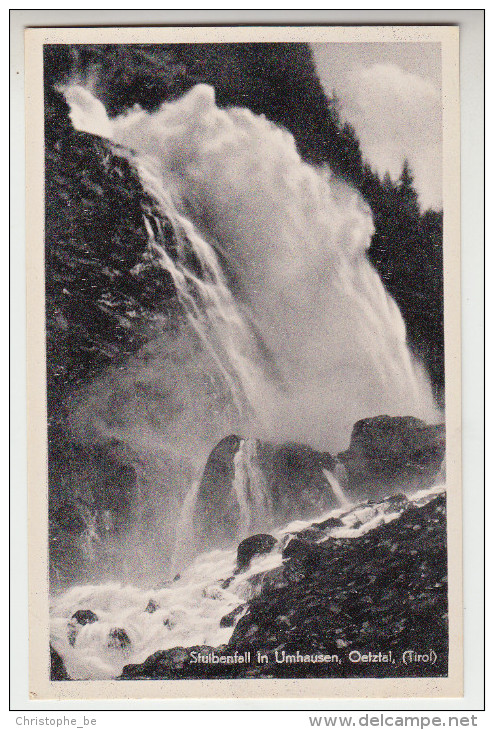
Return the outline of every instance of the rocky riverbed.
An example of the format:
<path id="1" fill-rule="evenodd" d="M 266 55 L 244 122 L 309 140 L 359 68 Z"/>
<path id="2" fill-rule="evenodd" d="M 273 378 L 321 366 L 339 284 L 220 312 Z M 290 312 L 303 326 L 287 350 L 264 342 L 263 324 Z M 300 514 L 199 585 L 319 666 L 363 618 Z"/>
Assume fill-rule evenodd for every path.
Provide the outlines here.
<path id="1" fill-rule="evenodd" d="M 442 486 L 416 493 L 411 499 L 399 494 L 377 502 L 368 501 L 350 509 L 333 510 L 325 519 L 312 522 L 297 522 L 269 535 L 254 536 L 238 547 L 235 563 L 226 561 L 208 587 L 202 589 L 202 602 L 209 603 L 210 635 L 219 641 L 177 647 L 154 651 L 144 661 L 124 663 L 132 654 L 132 625 L 120 616 L 120 625 L 112 627 L 113 642 L 105 639 L 112 620 L 95 608 L 76 611 L 71 620 L 74 652 L 80 641 L 83 653 L 99 635 L 105 646 L 106 657 L 115 655 L 122 679 L 161 679 L 250 677 L 360 677 L 447 676 L 448 666 L 447 573 L 446 540 L 446 497 Z M 162 619 L 158 599 L 153 603 L 147 592 L 141 599 L 142 625 L 152 616 L 160 625 L 174 623 L 168 618 Z M 64 679 L 67 668 L 52 659 L 53 679 Z M 63 656 L 64 647 L 60 642 L 53 647 Z"/>

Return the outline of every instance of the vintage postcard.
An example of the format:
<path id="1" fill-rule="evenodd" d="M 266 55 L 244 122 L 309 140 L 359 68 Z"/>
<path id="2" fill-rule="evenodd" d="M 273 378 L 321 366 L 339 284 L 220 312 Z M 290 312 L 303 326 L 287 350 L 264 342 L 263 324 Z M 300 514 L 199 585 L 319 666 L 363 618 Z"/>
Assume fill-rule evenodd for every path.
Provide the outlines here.
<path id="1" fill-rule="evenodd" d="M 462 693 L 461 436 L 459 257 L 459 29 L 453 26 L 313 27 L 36 28 L 26 31 L 30 613 L 30 689 L 32 699 L 213 698 L 461 697 Z"/>

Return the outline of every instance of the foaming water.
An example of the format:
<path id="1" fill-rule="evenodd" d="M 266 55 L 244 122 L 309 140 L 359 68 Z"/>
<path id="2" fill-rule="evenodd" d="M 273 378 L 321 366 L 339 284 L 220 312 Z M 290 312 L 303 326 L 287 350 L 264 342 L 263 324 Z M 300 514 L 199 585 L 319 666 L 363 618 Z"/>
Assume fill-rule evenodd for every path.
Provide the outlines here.
<path id="1" fill-rule="evenodd" d="M 234 628 L 220 626 L 221 618 L 251 598 L 256 593 L 251 581 L 253 576 L 266 573 L 281 564 L 281 554 L 279 550 L 265 557 L 255 560 L 249 570 L 237 576 L 233 576 L 237 554 L 232 550 L 217 550 L 200 556 L 179 578 L 153 590 L 145 590 L 132 586 L 115 583 L 74 587 L 62 596 L 53 600 L 51 612 L 51 644 L 63 657 L 69 675 L 74 679 L 106 679 L 118 676 L 126 664 L 142 662 L 155 651 L 180 646 L 206 645 L 217 646 L 228 641 Z M 91 610 L 98 620 L 81 626 L 70 618 L 79 610 Z M 227 588 L 222 587 L 227 577 L 231 579 Z"/>
<path id="2" fill-rule="evenodd" d="M 155 198 L 181 244 L 175 258 L 168 253 L 149 225 L 150 245 L 158 251 L 163 266 L 171 273 L 190 328 L 209 356 L 213 358 L 237 408 L 245 434 L 280 441 L 293 440 L 335 452 L 346 446 L 353 424 L 360 418 L 386 413 L 390 415 L 413 415 L 433 422 L 438 414 L 428 381 L 407 348 L 405 327 L 399 311 L 365 256 L 373 230 L 371 214 L 359 194 L 326 172 L 316 170 L 301 161 L 291 135 L 245 109 L 218 109 L 212 88 L 200 84 L 178 101 L 166 104 L 156 113 L 135 110 L 109 121 L 102 104 L 81 87 L 70 87 L 66 92 L 75 126 L 94 132 L 99 123 L 101 134 L 136 152 L 135 163 L 145 189 Z M 192 251 L 201 268 L 200 276 L 187 262 L 186 251 Z"/>
<path id="3" fill-rule="evenodd" d="M 217 647 L 228 642 L 238 621 L 248 608 L 245 604 L 262 590 L 263 582 L 269 573 L 282 565 L 282 548 L 291 536 L 311 526 L 313 520 L 298 520 L 271 532 L 278 542 L 270 554 L 255 557 L 246 572 L 236 573 L 236 552 L 232 550 L 217 550 L 200 555 L 182 574 L 158 587 L 146 590 L 130 585 L 115 583 L 74 587 L 65 594 L 52 598 L 50 642 L 62 657 L 72 679 L 106 679 L 118 677 L 126 664 L 142 662 L 154 652 L 180 646 L 187 647 L 201 645 Z M 334 538 L 357 538 L 378 527 L 400 517 L 406 504 L 423 505 L 445 490 L 444 485 L 438 485 L 413 495 L 400 506 L 392 502 L 369 503 L 360 505 L 347 505 L 318 516 L 317 521 L 322 522 L 331 517 L 338 517 L 342 526 L 321 530 L 320 543 Z M 93 620 L 82 625 L 72 618 L 77 611 L 91 611 Z M 228 626 L 221 626 L 221 619 L 237 609 Z"/>
<path id="4" fill-rule="evenodd" d="M 220 626 L 222 617 L 246 603 L 262 585 L 262 576 L 282 564 L 281 546 L 288 535 L 312 524 L 300 520 L 273 532 L 271 496 L 258 461 L 256 438 L 277 443 L 292 441 L 335 453 L 347 447 L 354 422 L 374 415 L 411 415 L 433 422 L 438 415 L 427 378 L 409 354 L 402 316 L 365 256 L 373 230 L 371 214 L 358 194 L 326 171 L 316 170 L 301 161 L 291 135 L 245 109 L 219 110 L 212 89 L 202 85 L 153 114 L 137 109 L 110 120 L 102 104 L 85 89 L 73 85 L 65 90 L 75 128 L 108 138 L 135 166 L 143 186 L 156 203 L 160 215 L 143 211 L 149 250 L 173 280 L 183 315 L 181 329 L 149 343 L 145 351 L 89 385 L 73 406 L 73 425 L 88 439 L 112 439 L 126 444 L 142 470 L 143 504 L 155 511 L 163 538 L 153 556 L 166 576 L 171 565 L 181 576 L 148 590 L 131 573 L 145 563 L 152 539 L 153 521 L 147 522 L 144 543 L 128 541 L 121 581 L 76 587 L 52 599 L 51 641 L 74 679 L 118 677 L 124 665 L 143 661 L 155 651 L 179 646 L 219 645 L 229 640 L 234 627 Z M 212 448 L 224 435 L 240 434 L 230 495 L 240 514 L 239 538 L 266 524 L 279 543 L 268 556 L 256 558 L 245 573 L 235 574 L 235 551 L 226 549 L 201 554 L 193 561 L 193 521 L 201 471 Z M 322 536 L 356 537 L 400 515 L 388 505 L 351 506 L 341 480 L 327 470 L 324 474 L 341 507 L 317 518 L 340 517 L 341 526 Z M 92 611 L 97 619 L 82 624 L 72 619 L 75 611 Z M 91 561 L 97 536 L 88 522 L 87 557 Z M 177 250 L 168 250 L 164 222 L 172 228 Z M 430 489 L 416 498 L 427 502 Z"/>

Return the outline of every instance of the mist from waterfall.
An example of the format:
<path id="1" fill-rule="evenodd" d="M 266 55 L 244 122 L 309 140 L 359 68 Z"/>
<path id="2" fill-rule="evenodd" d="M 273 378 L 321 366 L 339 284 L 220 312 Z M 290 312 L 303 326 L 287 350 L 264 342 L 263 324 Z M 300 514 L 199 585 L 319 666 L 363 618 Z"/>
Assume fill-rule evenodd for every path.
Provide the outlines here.
<path id="1" fill-rule="evenodd" d="M 156 201 L 180 243 L 176 256 L 165 250 L 157 224 L 148 222 L 149 244 L 172 277 L 187 320 L 181 336 L 200 345 L 193 355 L 201 370 L 206 360 L 231 402 L 230 416 L 220 425 L 224 435 L 234 432 L 278 442 L 290 440 L 335 452 L 347 446 L 353 424 L 360 418 L 378 415 L 414 415 L 430 422 L 439 416 L 426 374 L 409 352 L 402 316 L 366 257 L 373 229 L 370 211 L 358 193 L 326 171 L 315 169 L 301 161 L 291 134 L 245 109 L 219 109 L 215 104 L 213 88 L 200 84 L 176 102 L 166 103 L 155 114 L 136 109 L 110 120 L 101 103 L 82 87 L 68 87 L 65 92 L 76 128 L 96 132 L 131 150 L 144 188 Z M 202 440 L 204 421 L 215 417 L 210 393 L 202 384 L 191 403 L 194 416 L 180 415 Z M 174 387 L 190 388 L 191 371 L 184 370 L 184 383 L 178 377 Z M 199 263 L 200 274 L 187 262 L 191 252 Z M 189 432 L 184 441 L 194 440 Z"/>

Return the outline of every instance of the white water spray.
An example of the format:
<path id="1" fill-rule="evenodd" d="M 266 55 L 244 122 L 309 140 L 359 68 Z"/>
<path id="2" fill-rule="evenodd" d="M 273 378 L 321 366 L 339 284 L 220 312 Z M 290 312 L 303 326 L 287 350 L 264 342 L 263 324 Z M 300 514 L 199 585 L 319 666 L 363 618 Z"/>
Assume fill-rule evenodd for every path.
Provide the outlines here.
<path id="1" fill-rule="evenodd" d="M 99 119 L 102 134 L 137 152 L 135 163 L 145 190 L 152 195 L 171 224 L 180 243 L 176 258 L 167 253 L 149 226 L 150 245 L 159 250 L 162 264 L 171 274 L 190 327 L 216 362 L 249 434 L 276 441 L 293 440 L 335 452 L 346 446 L 353 424 L 360 418 L 378 415 L 413 415 L 431 422 L 438 415 L 427 379 L 408 351 L 402 316 L 365 256 L 373 229 L 370 212 L 358 194 L 346 185 L 300 161 L 292 136 L 266 120 L 242 109 L 222 110 L 215 106 L 213 90 L 201 84 L 176 102 L 166 104 L 156 113 L 135 110 L 109 121 L 100 102 L 78 86 L 66 91 L 74 123 L 93 132 Z M 186 250 L 200 263 L 201 276 L 186 263 Z"/>
<path id="2" fill-rule="evenodd" d="M 194 538 L 194 513 L 200 485 L 200 480 L 194 480 L 184 499 L 176 528 L 174 550 L 171 562 L 171 574 L 174 575 L 183 565 L 188 563 L 196 548 Z"/>

